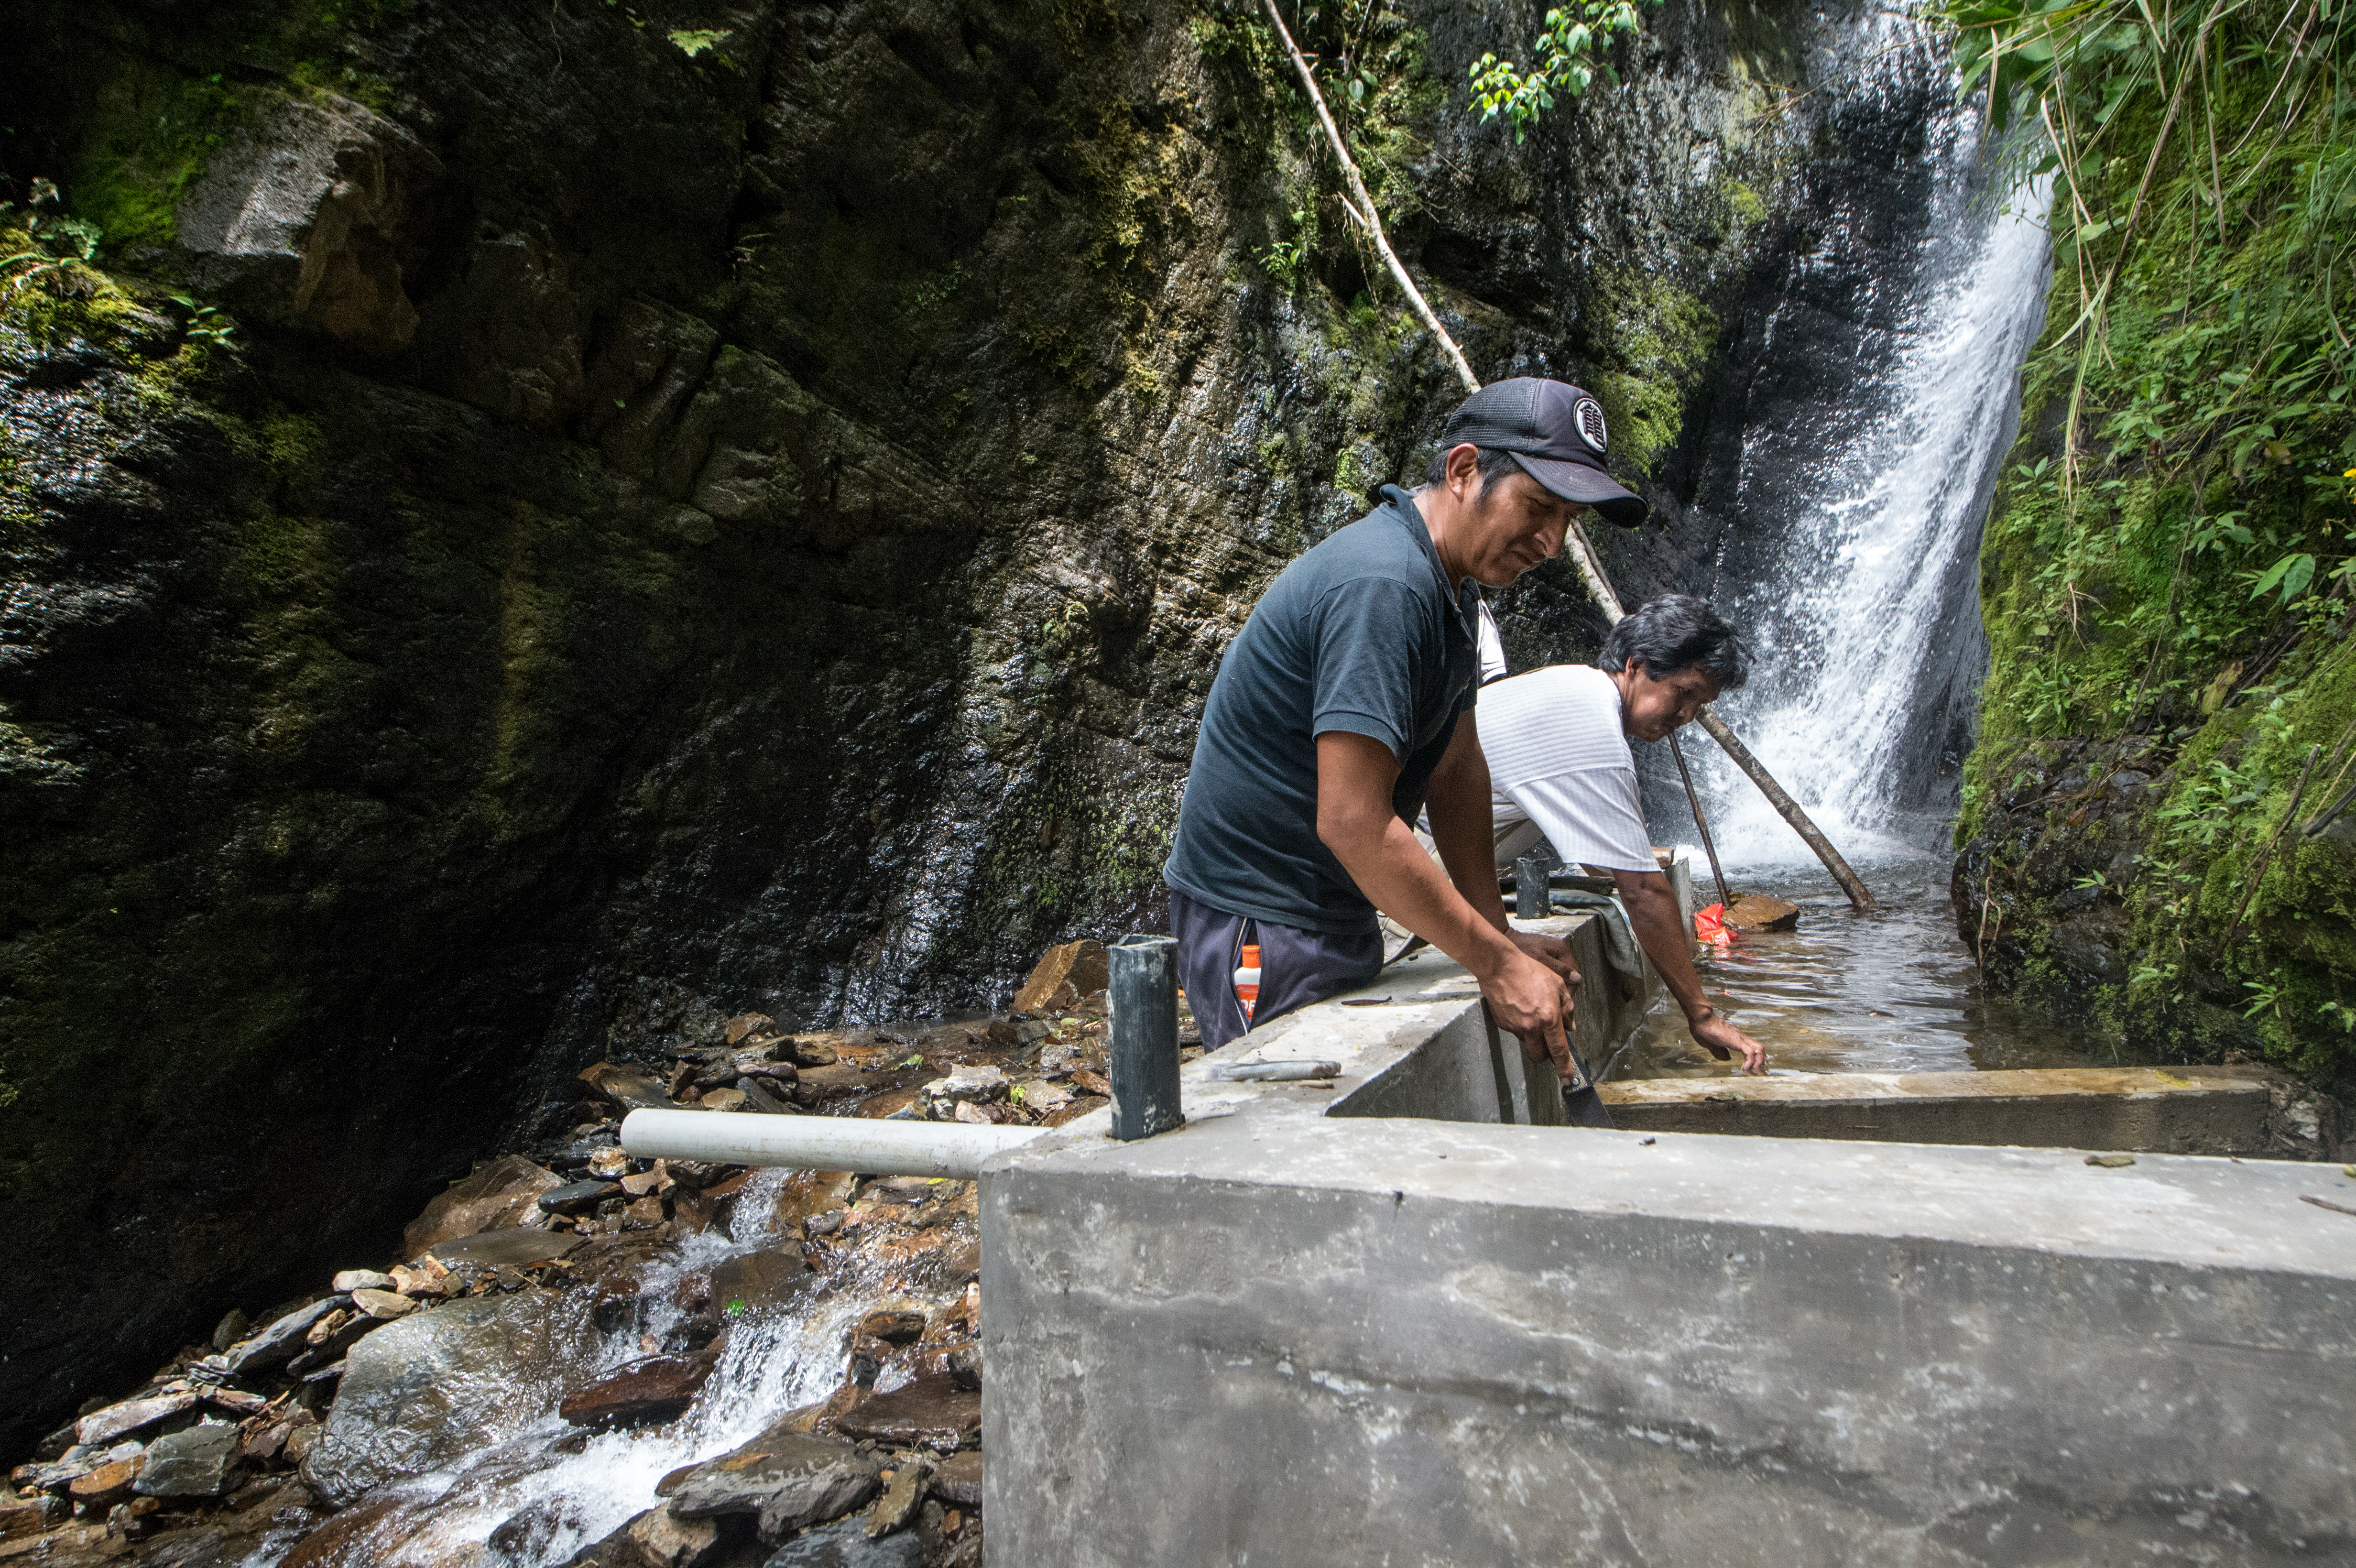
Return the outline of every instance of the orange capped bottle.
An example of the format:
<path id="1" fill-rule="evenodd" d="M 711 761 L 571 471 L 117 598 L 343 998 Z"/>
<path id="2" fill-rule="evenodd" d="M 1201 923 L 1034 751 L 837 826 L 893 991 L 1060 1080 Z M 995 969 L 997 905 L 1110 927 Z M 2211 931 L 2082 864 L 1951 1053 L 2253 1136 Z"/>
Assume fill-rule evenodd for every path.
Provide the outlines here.
<path id="1" fill-rule="evenodd" d="M 1234 972 L 1234 987 L 1244 1017 L 1248 1023 L 1253 1015 L 1259 986 L 1261 955 L 1258 944 L 1247 944 L 1242 946 L 1240 952 L 1241 964 Z"/>

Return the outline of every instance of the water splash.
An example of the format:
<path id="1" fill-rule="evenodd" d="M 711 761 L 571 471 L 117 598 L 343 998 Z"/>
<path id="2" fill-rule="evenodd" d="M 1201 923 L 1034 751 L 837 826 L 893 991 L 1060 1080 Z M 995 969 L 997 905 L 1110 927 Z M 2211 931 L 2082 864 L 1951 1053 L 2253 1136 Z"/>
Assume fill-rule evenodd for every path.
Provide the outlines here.
<path id="1" fill-rule="evenodd" d="M 964 1293 L 962 1283 L 916 1289 L 882 1261 L 862 1259 L 832 1278 L 826 1289 L 778 1308 L 755 1307 L 731 1320 L 725 1351 L 687 1413 L 664 1426 L 588 1437 L 551 1413 L 441 1470 L 387 1484 L 357 1505 L 392 1504 L 337 1561 L 397 1568 L 553 1568 L 659 1502 L 655 1486 L 673 1469 L 723 1455 L 750 1440 L 790 1412 L 829 1397 L 843 1381 L 846 1349 L 859 1319 L 879 1308 L 917 1309 L 931 1317 L 951 1307 Z M 686 1315 L 676 1286 L 731 1256 L 778 1244 L 776 1197 L 792 1171 L 757 1172 L 734 1208 L 730 1232 L 686 1235 L 665 1248 L 641 1275 L 641 1319 L 604 1336 L 594 1369 L 582 1381 L 619 1369 L 679 1326 Z M 250 1555 L 241 1568 L 273 1568 L 297 1541 L 286 1538 Z M 875 1391 L 888 1392 L 907 1375 L 887 1368 Z M 587 1291 L 569 1296 L 587 1333 Z"/>
<path id="2" fill-rule="evenodd" d="M 1751 685 L 1721 705 L 1728 718 L 1771 771 L 1852 859 L 1919 850 L 1944 826 L 1955 764 L 1987 653 L 1977 599 L 1977 546 L 2002 460 L 2019 427 L 2019 375 L 2043 320 L 2050 265 L 2043 184 L 2019 190 L 2001 208 L 1973 196 L 1961 176 L 1943 197 L 1923 248 L 1924 285 L 1902 329 L 1891 368 L 1864 400 L 1883 410 L 1779 491 L 1803 500 L 1774 559 L 1747 576 L 1757 585 L 1729 608 L 1759 653 Z M 1736 864 L 1805 861 L 1806 848 L 1716 749 L 1705 742 L 1687 747 L 1712 811 L 1721 855 Z M 1960 176 L 1978 163 L 1976 138 L 1960 135 L 1947 159 Z"/>

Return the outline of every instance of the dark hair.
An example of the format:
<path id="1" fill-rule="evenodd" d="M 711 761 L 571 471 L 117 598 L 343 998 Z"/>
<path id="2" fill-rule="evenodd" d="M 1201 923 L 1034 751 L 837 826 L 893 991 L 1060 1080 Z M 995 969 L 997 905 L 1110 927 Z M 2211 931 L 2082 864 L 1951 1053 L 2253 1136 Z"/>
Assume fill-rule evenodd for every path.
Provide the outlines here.
<path id="1" fill-rule="evenodd" d="M 1494 478 L 1500 470 L 1518 466 L 1512 453 L 1503 449 L 1478 448 L 1477 471 L 1484 483 Z M 1446 462 L 1449 453 L 1453 450 L 1453 444 L 1443 444 L 1435 451 L 1428 464 L 1424 482 L 1428 485 L 1438 485 L 1444 482 L 1446 475 Z"/>
<path id="2" fill-rule="evenodd" d="M 1738 689 L 1747 682 L 1751 656 L 1739 636 L 1703 599 L 1675 593 L 1656 597 L 1625 616 L 1610 630 L 1597 662 L 1598 667 L 1612 673 L 1640 663 L 1653 679 L 1665 679 L 1697 665 L 1715 677 L 1723 690 Z"/>

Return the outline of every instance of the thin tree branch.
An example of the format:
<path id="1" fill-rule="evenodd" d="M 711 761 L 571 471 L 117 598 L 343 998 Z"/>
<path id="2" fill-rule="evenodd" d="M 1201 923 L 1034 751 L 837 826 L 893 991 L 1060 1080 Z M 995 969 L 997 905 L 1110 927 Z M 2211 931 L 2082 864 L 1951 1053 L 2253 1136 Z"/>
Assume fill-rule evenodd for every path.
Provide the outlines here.
<path id="1" fill-rule="evenodd" d="M 1307 91 L 1340 166 L 1351 198 L 1342 204 L 1365 229 L 1419 318 L 1437 338 L 1468 392 L 1478 390 L 1481 386 L 1454 341 L 1390 246 L 1379 222 L 1379 213 L 1314 79 L 1313 72 L 1286 27 L 1276 0 L 1264 0 L 1266 10 Z"/>

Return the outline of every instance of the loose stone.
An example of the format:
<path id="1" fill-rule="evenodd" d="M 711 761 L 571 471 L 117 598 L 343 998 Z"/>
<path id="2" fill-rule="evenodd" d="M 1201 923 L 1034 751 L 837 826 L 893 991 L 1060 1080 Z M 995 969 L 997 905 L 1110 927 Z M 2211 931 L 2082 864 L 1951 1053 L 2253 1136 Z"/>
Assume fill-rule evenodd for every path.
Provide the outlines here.
<path id="1" fill-rule="evenodd" d="M 657 1493 L 669 1496 L 673 1512 L 684 1520 L 750 1513 L 757 1515 L 762 1538 L 772 1541 L 819 1520 L 836 1518 L 865 1502 L 877 1490 L 879 1464 L 846 1443 L 790 1431 L 781 1424 L 727 1455 L 665 1477 Z"/>
<path id="2" fill-rule="evenodd" d="M 144 1461 L 143 1455 L 103 1464 L 71 1480 L 66 1489 L 75 1504 L 102 1509 L 130 1497 Z"/>
<path id="3" fill-rule="evenodd" d="M 983 1455 L 980 1450 L 958 1452 L 942 1459 L 931 1476 L 930 1486 L 932 1495 L 950 1504 L 967 1508 L 980 1508 L 981 1501 Z"/>
<path id="4" fill-rule="evenodd" d="M 918 1514 L 924 1503 L 933 1467 L 930 1462 L 919 1456 L 899 1464 L 882 1495 L 877 1498 L 868 1515 L 864 1534 L 871 1540 L 889 1535 L 905 1527 Z"/>
<path id="5" fill-rule="evenodd" d="M 714 1359 L 700 1356 L 691 1358 L 658 1358 L 640 1362 L 591 1383 L 564 1398 L 559 1413 L 567 1423 L 600 1431 L 662 1424 L 683 1414 L 713 1369 Z"/>
<path id="6" fill-rule="evenodd" d="M 532 1210 L 537 1194 L 562 1184 L 553 1173 L 519 1156 L 505 1156 L 437 1196 L 404 1231 L 404 1254 L 412 1259 L 444 1243 L 519 1224 Z"/>
<path id="7" fill-rule="evenodd" d="M 898 1390 L 871 1397 L 836 1420 L 836 1426 L 845 1436 L 872 1438 L 882 1444 L 930 1447 L 945 1451 L 978 1445 L 980 1427 L 980 1395 L 976 1392 L 958 1388 L 948 1374 L 920 1376 Z"/>
<path id="8" fill-rule="evenodd" d="M 146 1451 L 144 1466 L 134 1486 L 138 1495 L 151 1498 L 219 1497 L 227 1491 L 236 1467 L 239 1434 L 237 1426 L 225 1423 L 201 1424 L 157 1439 Z"/>
<path id="9" fill-rule="evenodd" d="M 67 1518 L 70 1507 L 61 1499 L 47 1496 L 6 1499 L 0 1502 L 0 1541 L 14 1541 L 39 1534 Z"/>
<path id="10" fill-rule="evenodd" d="M 78 1442 L 86 1446 L 99 1446 L 187 1410 L 197 1403 L 199 1396 L 192 1390 L 117 1403 L 79 1419 L 75 1427 Z"/>
<path id="11" fill-rule="evenodd" d="M 536 1203 L 544 1213 L 575 1215 L 592 1211 L 605 1199 L 620 1197 L 620 1188 L 616 1182 L 592 1179 L 575 1182 L 546 1190 L 539 1194 Z"/>
<path id="12" fill-rule="evenodd" d="M 867 1539 L 861 1520 L 850 1520 L 800 1535 L 766 1560 L 762 1568 L 919 1568 L 926 1559 L 921 1537 L 912 1533 L 900 1533 L 877 1541 Z"/>

